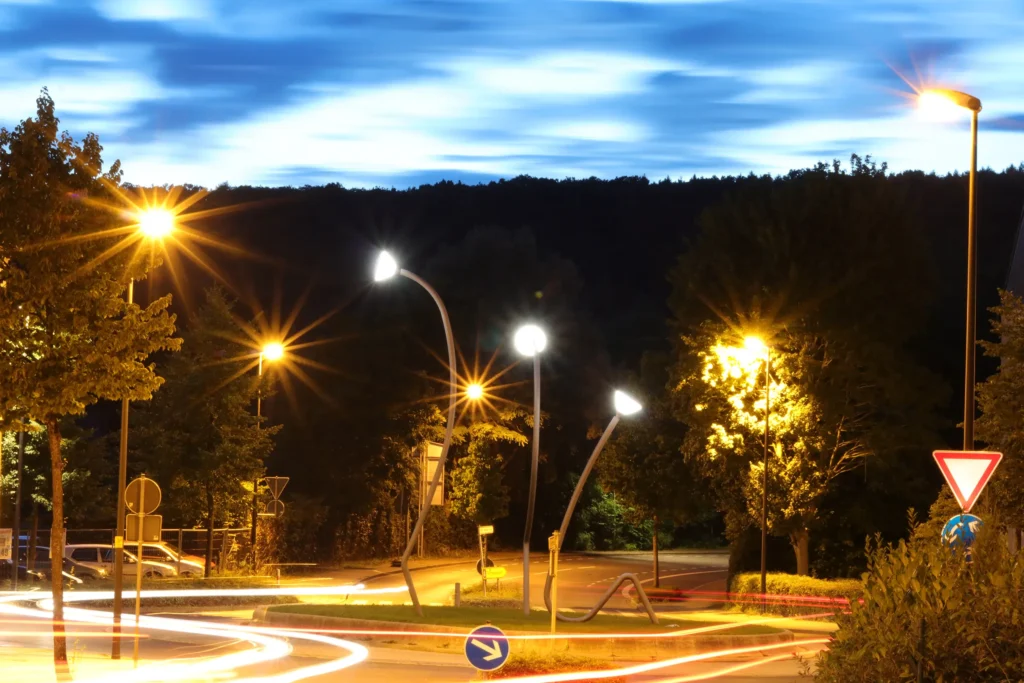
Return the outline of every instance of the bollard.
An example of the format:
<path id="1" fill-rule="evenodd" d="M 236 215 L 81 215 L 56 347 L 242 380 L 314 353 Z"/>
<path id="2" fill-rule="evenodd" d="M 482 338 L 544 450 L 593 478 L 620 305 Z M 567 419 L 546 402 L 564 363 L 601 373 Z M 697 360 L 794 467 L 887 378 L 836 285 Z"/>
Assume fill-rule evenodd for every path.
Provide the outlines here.
<path id="1" fill-rule="evenodd" d="M 454 585 L 454 607 L 459 608 L 461 605 L 461 583 L 457 582 Z"/>

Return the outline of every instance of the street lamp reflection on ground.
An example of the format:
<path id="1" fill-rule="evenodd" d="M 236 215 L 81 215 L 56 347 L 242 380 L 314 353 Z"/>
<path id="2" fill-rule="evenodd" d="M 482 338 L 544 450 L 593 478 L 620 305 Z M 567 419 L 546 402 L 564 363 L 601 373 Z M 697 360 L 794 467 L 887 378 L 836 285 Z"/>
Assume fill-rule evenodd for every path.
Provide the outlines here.
<path id="1" fill-rule="evenodd" d="M 418 518 L 401 559 L 401 569 L 407 585 L 414 608 L 419 616 L 423 616 L 422 610 L 408 566 L 408 561 L 415 543 L 424 525 L 444 468 L 451 443 L 456 411 L 458 384 L 456 368 L 456 360 L 453 335 L 448 312 L 440 296 L 428 283 L 418 276 L 398 266 L 396 259 L 388 251 L 381 251 L 376 262 L 373 275 L 375 282 L 382 282 L 399 275 L 414 281 L 427 291 L 439 309 L 446 337 L 450 375 L 449 386 L 449 407 L 445 435 L 439 460 L 428 489 Z"/>
<path id="2" fill-rule="evenodd" d="M 117 519 L 115 523 L 115 549 L 122 550 L 125 532 L 126 512 L 125 491 L 127 484 L 127 457 L 129 400 L 125 397 L 122 401 L 119 452 L 117 504 Z M 154 208 L 141 211 L 136 215 L 138 231 L 144 239 L 159 242 L 173 232 L 175 223 L 174 214 L 166 209 Z M 111 659 L 120 659 L 122 598 L 123 588 L 123 552 L 114 552 L 113 585 L 112 634 Z M 129 279 L 125 301 L 130 307 L 134 302 L 134 279 Z"/>
<path id="3" fill-rule="evenodd" d="M 533 429 L 530 486 L 528 495 L 527 510 L 524 530 L 523 549 L 523 611 L 526 616 L 530 615 L 529 590 L 529 558 L 539 464 L 539 446 L 541 419 L 540 414 L 541 381 L 540 372 L 540 356 L 548 344 L 544 330 L 535 324 L 527 324 L 520 327 L 516 332 L 513 340 L 516 350 L 524 356 L 533 357 L 534 397 Z"/>
<path id="4" fill-rule="evenodd" d="M 968 451 L 974 448 L 975 391 L 977 246 L 976 223 L 976 183 L 978 116 L 982 108 L 981 102 L 977 97 L 955 90 L 932 88 L 919 92 L 918 101 L 922 111 L 929 112 L 939 109 L 968 109 L 971 113 L 971 143 L 968 197 L 968 228 L 966 306 L 964 417 L 963 450 Z"/>

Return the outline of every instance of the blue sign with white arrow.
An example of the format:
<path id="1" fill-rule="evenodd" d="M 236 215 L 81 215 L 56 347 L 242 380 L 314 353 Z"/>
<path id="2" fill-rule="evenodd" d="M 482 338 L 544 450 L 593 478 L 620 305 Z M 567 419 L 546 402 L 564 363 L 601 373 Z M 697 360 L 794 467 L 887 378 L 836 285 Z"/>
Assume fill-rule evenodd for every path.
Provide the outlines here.
<path id="1" fill-rule="evenodd" d="M 466 657 L 470 664 L 480 671 L 492 671 L 498 669 L 507 661 L 509 654 L 509 644 L 505 634 L 498 628 L 490 625 L 478 627 L 467 636 L 464 649 Z"/>
<path id="2" fill-rule="evenodd" d="M 962 547 L 966 549 L 969 560 L 970 558 L 970 549 L 983 523 L 979 517 L 971 514 L 961 514 L 953 517 L 947 522 L 942 531 L 942 538 L 943 542 L 953 548 Z"/>

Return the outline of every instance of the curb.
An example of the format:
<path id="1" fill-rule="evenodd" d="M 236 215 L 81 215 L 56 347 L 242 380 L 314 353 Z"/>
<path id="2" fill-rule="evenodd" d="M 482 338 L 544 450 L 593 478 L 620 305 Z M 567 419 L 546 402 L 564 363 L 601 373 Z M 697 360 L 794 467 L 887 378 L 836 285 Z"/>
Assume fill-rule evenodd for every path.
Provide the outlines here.
<path id="1" fill-rule="evenodd" d="M 612 660 L 640 660 L 691 655 L 726 649 L 773 645 L 794 641 L 794 633 L 780 629 L 778 633 L 753 635 L 700 635 L 671 638 L 559 638 L 512 641 L 517 652 L 537 654 L 565 653 Z M 457 627 L 299 614 L 273 611 L 264 606 L 254 610 L 252 622 L 274 627 L 314 630 L 357 630 L 420 633 L 427 629 L 434 634 L 452 634 L 403 638 L 393 646 L 419 650 L 425 646 L 449 652 L 460 652 L 470 630 Z M 543 632 L 506 630 L 506 635 L 543 635 Z M 350 633 L 345 636 L 355 640 L 370 641 L 374 636 L 361 637 Z"/>

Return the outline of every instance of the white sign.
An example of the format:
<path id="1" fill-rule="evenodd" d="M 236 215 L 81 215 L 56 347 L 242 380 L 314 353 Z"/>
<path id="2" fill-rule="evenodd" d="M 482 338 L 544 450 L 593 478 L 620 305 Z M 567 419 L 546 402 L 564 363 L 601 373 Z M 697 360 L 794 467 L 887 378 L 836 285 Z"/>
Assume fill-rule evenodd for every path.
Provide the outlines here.
<path id="1" fill-rule="evenodd" d="M 935 451 L 933 456 L 954 495 L 964 512 L 970 511 L 1002 459 L 1002 454 L 997 452 Z"/>
<path id="2" fill-rule="evenodd" d="M 440 462 L 443 445 L 432 442 L 427 442 L 425 449 L 425 468 L 421 499 L 425 499 L 426 495 Z M 444 502 L 444 472 L 442 467 L 439 483 L 431 500 L 431 505 L 436 506 L 443 506 Z"/>
<path id="3" fill-rule="evenodd" d="M 478 527 L 478 534 L 481 536 L 494 534 L 494 529 L 493 525 L 483 525 Z"/>
<path id="4" fill-rule="evenodd" d="M 13 529 L 0 529 L 0 560 L 12 560 L 12 551 Z"/>

